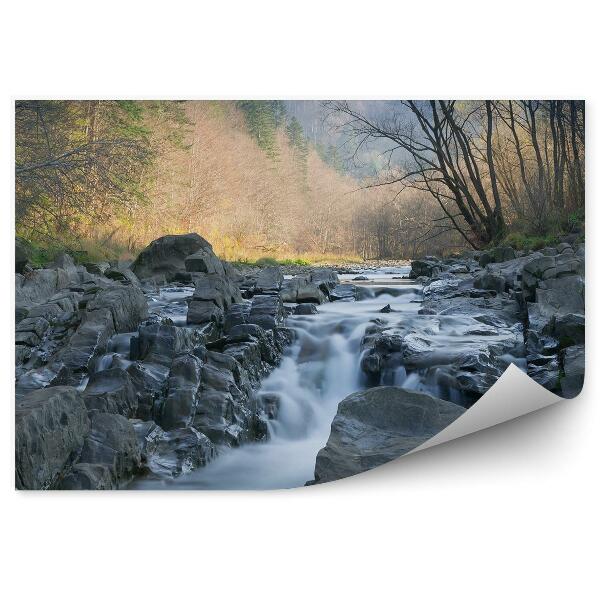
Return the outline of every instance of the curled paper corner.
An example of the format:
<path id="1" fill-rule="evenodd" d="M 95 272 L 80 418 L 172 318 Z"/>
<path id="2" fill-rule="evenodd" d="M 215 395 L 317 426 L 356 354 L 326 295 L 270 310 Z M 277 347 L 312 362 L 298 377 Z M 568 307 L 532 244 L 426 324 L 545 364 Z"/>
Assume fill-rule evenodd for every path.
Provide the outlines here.
<path id="1" fill-rule="evenodd" d="M 416 448 L 406 454 L 411 454 L 476 432 L 519 417 L 526 414 L 554 404 L 564 399 L 541 386 L 515 365 L 511 364 L 491 388 L 470 408 L 447 427 Z"/>

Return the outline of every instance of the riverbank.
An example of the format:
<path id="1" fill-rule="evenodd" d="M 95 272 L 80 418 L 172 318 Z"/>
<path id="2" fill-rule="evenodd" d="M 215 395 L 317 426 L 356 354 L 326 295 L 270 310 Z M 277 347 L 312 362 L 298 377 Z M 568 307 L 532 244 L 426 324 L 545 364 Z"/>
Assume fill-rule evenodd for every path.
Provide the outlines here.
<path id="1" fill-rule="evenodd" d="M 561 244 L 528 254 L 504 247 L 442 260 L 432 256 L 408 264 L 377 263 L 336 265 L 336 269 L 295 265 L 237 268 L 218 259 L 207 241 L 192 234 L 157 239 L 132 263 L 76 265 L 66 254 L 44 269 L 31 269 L 24 260 L 16 263 L 17 488 L 107 489 L 124 487 L 134 481 L 134 487 L 251 488 L 287 487 L 331 480 L 371 468 L 411 449 L 441 429 L 477 400 L 513 362 L 542 385 L 562 395 L 575 395 L 583 382 L 584 245 Z M 426 410 L 419 421 L 410 419 L 415 410 Z"/>

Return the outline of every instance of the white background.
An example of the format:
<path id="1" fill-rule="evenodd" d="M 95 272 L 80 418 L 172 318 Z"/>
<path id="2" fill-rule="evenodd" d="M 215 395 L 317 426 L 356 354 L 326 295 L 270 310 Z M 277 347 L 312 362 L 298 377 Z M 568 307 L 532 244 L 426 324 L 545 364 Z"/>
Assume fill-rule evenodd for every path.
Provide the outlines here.
<path id="1" fill-rule="evenodd" d="M 419 2 L 272 2 L 36 1 L 3 3 L 1 16 L 2 160 L 3 321 L 2 467 L 1 588 L 7 598 L 181 597 L 314 598 L 581 598 L 598 597 L 599 428 L 597 283 L 598 237 L 597 183 L 598 99 L 598 18 L 592 15 L 592 3 L 579 1 Z M 587 99 L 587 262 L 588 330 L 586 390 L 578 399 L 403 460 L 351 480 L 313 488 L 267 493 L 17 493 L 13 491 L 12 309 L 13 100 L 25 97 L 290 98 L 571 97 Z"/>

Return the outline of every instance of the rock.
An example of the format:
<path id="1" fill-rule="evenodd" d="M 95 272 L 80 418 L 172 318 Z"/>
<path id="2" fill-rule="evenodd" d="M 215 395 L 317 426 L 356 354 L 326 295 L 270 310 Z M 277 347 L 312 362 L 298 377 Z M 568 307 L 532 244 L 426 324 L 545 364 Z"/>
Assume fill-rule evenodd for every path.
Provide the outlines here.
<path id="1" fill-rule="evenodd" d="M 85 313 L 81 323 L 69 340 L 68 344 L 53 357 L 50 366 L 56 370 L 60 366 L 64 366 L 69 374 L 67 382 L 72 385 L 79 385 L 86 373 L 94 370 L 95 362 L 98 357 L 106 352 L 108 341 L 115 332 L 113 318 L 109 308 L 104 308 Z"/>
<path id="2" fill-rule="evenodd" d="M 189 307 L 187 319 L 187 323 L 202 324 L 212 322 L 216 322 L 221 324 L 224 312 L 232 305 L 236 303 L 240 303 L 242 299 L 239 288 L 224 276 L 214 273 L 203 273 L 196 280 L 196 287 L 191 301 Z"/>
<path id="3" fill-rule="evenodd" d="M 15 454 L 16 488 L 21 489 L 50 489 L 56 487 L 77 459 L 90 428 L 90 424 L 84 402 L 76 388 L 56 386 L 32 392 L 17 402 L 15 416 Z"/>
<path id="4" fill-rule="evenodd" d="M 99 291 L 92 300 L 87 303 L 87 312 L 100 311 L 108 309 L 112 317 L 114 332 L 121 333 L 135 331 L 140 323 L 148 317 L 147 302 L 145 296 L 139 288 L 124 286 L 111 286 L 106 289 Z"/>
<path id="5" fill-rule="evenodd" d="M 88 463 L 92 465 L 101 465 L 109 470 L 111 478 L 111 487 L 116 488 L 128 480 L 139 470 L 141 463 L 141 457 L 134 428 L 130 422 L 122 415 L 94 412 L 90 414 L 91 425 L 89 434 L 86 439 L 81 452 L 79 463 Z"/>
<path id="6" fill-rule="evenodd" d="M 516 258 L 515 252 L 512 247 L 497 247 L 481 253 L 479 257 L 479 266 L 484 267 L 491 263 L 499 263 L 508 261 Z"/>
<path id="7" fill-rule="evenodd" d="M 295 307 L 293 313 L 295 315 L 310 315 L 318 313 L 317 306 L 311 303 L 306 303 L 304 304 L 300 304 Z"/>
<path id="8" fill-rule="evenodd" d="M 562 392 L 561 395 L 566 398 L 573 398 L 581 392 L 584 383 L 585 365 L 585 349 L 583 345 L 572 346 L 563 351 L 562 356 L 564 375 L 560 382 Z"/>
<path id="9" fill-rule="evenodd" d="M 176 356 L 183 353 L 189 353 L 204 342 L 202 334 L 197 330 L 185 327 L 177 327 L 170 323 L 158 322 L 139 326 L 137 338 L 132 338 L 131 360 L 143 360 L 143 361 L 169 367 Z"/>
<path id="10" fill-rule="evenodd" d="M 140 287 L 140 282 L 138 278 L 133 271 L 128 268 L 124 267 L 119 268 L 117 267 L 109 267 L 104 271 L 103 276 L 107 278 L 118 282 L 122 284 L 129 284 L 136 287 Z"/>
<path id="11" fill-rule="evenodd" d="M 114 488 L 114 478 L 108 465 L 100 464 L 79 463 L 74 466 L 72 470 L 61 482 L 60 489 L 67 490 L 109 490 Z"/>
<path id="12" fill-rule="evenodd" d="M 184 259 L 185 269 L 189 272 L 197 272 L 218 274 L 225 277 L 225 271 L 222 263 L 221 262 L 211 249 L 205 249 L 203 248 L 198 250 Z"/>
<path id="13" fill-rule="evenodd" d="M 143 250 L 132 264 L 131 269 L 139 279 L 153 278 L 157 280 L 164 280 L 167 276 L 186 271 L 185 260 L 188 256 L 192 255 L 201 250 L 212 253 L 212 247 L 205 239 L 194 233 L 180 235 L 168 235 L 157 239 L 152 242 Z"/>
<path id="14" fill-rule="evenodd" d="M 351 284 L 338 284 L 330 293 L 328 298 L 332 301 L 352 301 L 356 300 L 357 289 L 355 285 Z"/>
<path id="15" fill-rule="evenodd" d="M 231 305 L 225 316 L 224 325 L 224 331 L 227 332 L 237 325 L 246 324 L 251 308 L 251 302 L 242 302 Z"/>
<path id="16" fill-rule="evenodd" d="M 378 312 L 383 313 L 389 313 L 393 312 L 393 310 L 390 305 L 391 304 L 387 304 Z"/>
<path id="17" fill-rule="evenodd" d="M 493 290 L 498 293 L 504 293 L 506 286 L 506 281 L 504 277 L 487 271 L 485 271 L 476 276 L 473 281 L 473 286 L 477 289 Z"/>
<path id="18" fill-rule="evenodd" d="M 23 273 L 30 259 L 31 253 L 31 247 L 24 239 L 17 236 L 15 239 L 15 273 Z"/>
<path id="19" fill-rule="evenodd" d="M 98 262 L 90 262 L 84 263 L 84 266 L 89 273 L 92 274 L 102 276 L 105 272 L 111 268 L 110 263 L 102 261 Z"/>
<path id="20" fill-rule="evenodd" d="M 217 452 L 213 443 L 203 434 L 192 427 L 180 428 L 165 432 L 153 422 L 134 421 L 133 425 L 137 435 L 143 460 L 149 471 L 160 477 L 175 477 L 199 467 L 204 466 L 216 456 Z"/>
<path id="21" fill-rule="evenodd" d="M 300 303 L 308 303 L 321 304 L 326 301 L 326 296 L 322 289 L 314 283 L 307 282 L 298 286 L 295 302 Z"/>
<path id="22" fill-rule="evenodd" d="M 60 289 L 67 287 L 69 283 L 69 276 L 63 269 L 36 269 L 26 275 L 21 285 L 18 286 L 15 291 L 15 299 L 17 304 L 21 303 L 36 304 L 45 302 Z"/>
<path id="23" fill-rule="evenodd" d="M 359 275 L 359 276 L 353 278 L 352 280 L 355 281 L 368 281 L 369 279 L 369 278 L 363 275 Z"/>
<path id="24" fill-rule="evenodd" d="M 33 317 L 31 318 L 26 318 L 20 321 L 16 326 L 16 332 L 32 332 L 36 334 L 40 339 L 44 334 L 49 326 L 48 322 L 45 318 L 41 317 Z"/>
<path id="25" fill-rule="evenodd" d="M 251 307 L 247 319 L 248 323 L 258 325 L 264 329 L 273 329 L 278 326 L 283 324 L 284 315 L 283 305 L 280 296 L 262 295 L 253 296 Z"/>
<path id="26" fill-rule="evenodd" d="M 201 380 L 202 360 L 191 354 L 183 354 L 176 357 L 173 361 L 167 383 L 167 395 L 163 405 L 160 421 L 160 425 L 167 430 L 186 427 L 193 421 L 200 398 L 199 393 Z"/>
<path id="27" fill-rule="evenodd" d="M 554 323 L 553 334 L 557 339 L 561 348 L 564 348 L 578 344 L 583 344 L 585 341 L 585 316 L 582 314 L 567 313 L 567 314 L 556 316 Z"/>
<path id="28" fill-rule="evenodd" d="M 314 483 L 323 483 L 347 477 L 376 467 L 392 460 L 415 448 L 449 425 L 463 413 L 464 409 L 452 403 L 441 400 L 432 396 L 395 387 L 376 387 L 352 394 L 339 404 L 337 413 L 332 423 L 330 436 L 325 447 L 320 450 L 316 459 Z"/>
<path id="29" fill-rule="evenodd" d="M 96 410 L 100 412 L 119 414 L 128 417 L 135 417 L 138 405 L 137 395 L 131 379 L 127 371 L 117 368 L 111 368 L 92 374 L 83 394 L 84 401 L 88 410 Z"/>
<path id="30" fill-rule="evenodd" d="M 269 266 L 262 269 L 258 274 L 254 289 L 254 293 L 263 294 L 274 294 L 278 293 L 284 280 L 284 279 L 280 266 Z"/>
<path id="31" fill-rule="evenodd" d="M 409 276 L 412 279 L 423 276 L 426 277 L 431 277 L 433 273 L 433 269 L 437 266 L 439 261 L 436 259 L 432 260 L 415 260 L 411 262 L 411 270 Z"/>
<path id="32" fill-rule="evenodd" d="M 310 275 L 310 282 L 317 286 L 326 296 L 339 284 L 339 279 L 336 272 L 329 268 L 320 268 L 312 271 Z"/>

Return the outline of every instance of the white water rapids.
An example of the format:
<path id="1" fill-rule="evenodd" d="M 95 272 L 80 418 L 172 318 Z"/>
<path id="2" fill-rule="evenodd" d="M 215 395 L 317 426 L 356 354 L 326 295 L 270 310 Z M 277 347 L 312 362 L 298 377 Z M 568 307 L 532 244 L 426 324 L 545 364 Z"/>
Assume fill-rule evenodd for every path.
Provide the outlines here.
<path id="1" fill-rule="evenodd" d="M 296 340 L 286 352 L 281 362 L 262 383 L 257 393 L 279 396 L 279 410 L 275 418 L 268 422 L 270 436 L 268 441 L 247 444 L 231 449 L 220 449 L 218 457 L 206 466 L 174 478 L 140 477 L 131 486 L 138 489 L 266 489 L 298 487 L 313 479 L 316 455 L 326 443 L 339 402 L 352 393 L 366 387 L 367 380 L 360 367 L 362 355 L 361 344 L 367 328 L 375 323 L 403 333 L 413 332 L 428 349 L 426 361 L 419 368 L 406 370 L 402 364 L 387 370 L 379 384 L 392 385 L 428 392 L 438 397 L 462 403 L 461 392 L 444 384 L 436 365 L 448 363 L 448 357 L 460 354 L 476 354 L 482 343 L 488 343 L 490 334 L 481 323 L 466 315 L 418 315 L 421 304 L 421 287 L 409 281 L 400 281 L 400 276 L 408 275 L 408 266 L 378 272 L 366 271 L 369 281 L 352 282 L 353 275 L 340 276 L 341 282 L 360 283 L 370 297 L 359 301 L 339 301 L 322 304 L 318 308 L 318 314 L 287 317 L 286 325 L 296 330 Z M 150 299 L 150 311 L 171 317 L 177 324 L 185 324 L 186 297 L 192 292 L 192 288 L 162 289 L 160 294 Z M 493 331 L 496 340 L 509 339 L 512 332 Z M 518 362 L 513 356 L 507 355 L 505 363 Z M 380 312 L 389 303 L 392 312 Z M 112 350 L 124 343 L 124 338 Z"/>
<path id="2" fill-rule="evenodd" d="M 174 479 L 161 480 L 149 478 L 136 481 L 135 488 L 244 489 L 269 489 L 301 486 L 313 478 L 316 455 L 328 439 L 331 422 L 336 413 L 339 402 L 354 391 L 365 388 L 359 364 L 361 357 L 361 341 L 367 328 L 375 318 L 385 317 L 387 321 L 401 319 L 417 313 L 420 289 L 413 285 L 397 285 L 398 296 L 385 293 L 359 302 L 331 302 L 318 307 L 319 313 L 315 315 L 287 317 L 286 325 L 296 330 L 297 339 L 286 353 L 281 363 L 262 383 L 259 393 L 274 393 L 280 397 L 280 405 L 277 417 L 269 422 L 270 438 L 267 442 L 246 444 L 237 448 L 222 450 L 218 457 L 208 465 Z M 385 278 L 387 287 L 391 283 L 389 270 L 384 273 L 368 273 L 375 293 Z M 407 275 L 409 267 L 393 269 L 393 275 Z M 379 310 L 388 303 L 395 312 L 382 315 Z M 340 276 L 341 281 L 351 280 L 353 276 Z"/>

